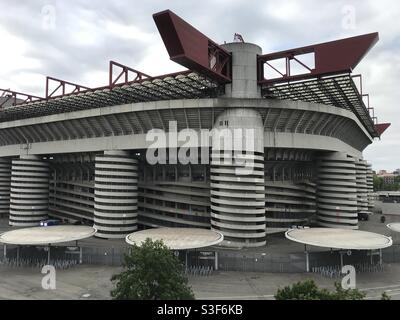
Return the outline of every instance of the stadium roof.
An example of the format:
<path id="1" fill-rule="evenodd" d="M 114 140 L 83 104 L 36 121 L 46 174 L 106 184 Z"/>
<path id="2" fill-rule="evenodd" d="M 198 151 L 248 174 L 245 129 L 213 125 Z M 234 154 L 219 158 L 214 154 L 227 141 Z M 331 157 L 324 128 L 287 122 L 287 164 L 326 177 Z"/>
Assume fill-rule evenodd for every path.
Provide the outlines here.
<path id="1" fill-rule="evenodd" d="M 232 70 L 231 71 L 232 55 L 222 47 L 169 10 L 152 15 L 171 59 L 189 69 L 188 71 L 155 77 L 110 60 L 109 81 L 107 87 L 91 88 L 50 77 L 46 78 L 46 92 L 44 98 L 0 88 L 0 122 L 47 115 L 128 103 L 180 99 L 213 98 L 223 94 L 225 84 L 231 82 Z M 360 120 L 372 137 L 379 137 L 390 124 L 379 124 L 373 109 L 369 105 L 369 95 L 363 93 L 361 76 L 351 76 L 354 68 L 375 44 L 379 38 L 377 32 L 365 35 L 257 56 L 257 70 L 258 82 L 265 98 L 286 99 L 321 103 L 351 110 Z M 314 56 L 313 62 L 309 66 L 300 58 L 308 53 Z M 286 71 L 281 71 L 272 64 L 277 60 L 284 60 Z M 267 67 L 276 73 L 276 78 L 266 78 L 264 72 Z M 292 63 L 302 68 L 303 73 L 294 74 Z M 360 90 L 354 81 L 355 77 L 360 77 Z M 120 71 L 117 76 L 113 75 L 116 68 Z M 363 98 L 367 98 L 366 104 Z"/>

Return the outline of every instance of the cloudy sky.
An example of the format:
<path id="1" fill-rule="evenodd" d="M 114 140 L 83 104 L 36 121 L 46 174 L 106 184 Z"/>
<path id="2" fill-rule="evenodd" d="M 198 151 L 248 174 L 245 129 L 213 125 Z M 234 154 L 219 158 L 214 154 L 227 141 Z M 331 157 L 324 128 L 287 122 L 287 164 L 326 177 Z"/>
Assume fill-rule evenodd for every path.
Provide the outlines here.
<path id="1" fill-rule="evenodd" d="M 288 0 L 204 0 L 200 1 L 180 0 L 169 1 L 163 0 L 132 1 L 124 0 L 93 0 L 89 1 L 79 0 L 60 1 L 52 0 L 0 0 L 0 87 L 44 96 L 45 75 L 56 77 L 91 87 L 107 84 L 108 60 L 115 60 L 151 75 L 161 74 L 182 70 L 180 66 L 170 61 L 153 21 L 152 14 L 169 8 L 214 40 L 220 43 L 232 41 L 235 32 L 240 33 L 245 41 L 259 44 L 265 53 L 378 31 L 381 40 L 356 69 L 354 73 L 363 73 L 364 91 L 370 93 L 372 105 L 375 109 L 380 122 L 391 122 L 392 126 L 384 135 L 381 141 L 377 141 L 365 150 L 365 158 L 372 162 L 375 170 L 400 168 L 400 88 L 400 3 L 396 0 L 342 0 L 319 1 L 315 0 L 292 1 Z"/>

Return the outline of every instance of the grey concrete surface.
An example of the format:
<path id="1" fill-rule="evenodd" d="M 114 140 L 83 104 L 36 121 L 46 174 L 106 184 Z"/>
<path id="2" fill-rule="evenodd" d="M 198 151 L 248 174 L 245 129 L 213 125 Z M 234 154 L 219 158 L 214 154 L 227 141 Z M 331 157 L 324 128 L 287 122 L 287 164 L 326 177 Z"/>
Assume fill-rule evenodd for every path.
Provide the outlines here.
<path id="1" fill-rule="evenodd" d="M 65 243 L 84 239 L 93 236 L 96 231 L 93 227 L 86 226 L 64 225 L 57 225 L 59 226 L 39 227 L 34 227 L 10 230 L 0 234 L 0 243 L 19 245 L 45 245 L 59 243 Z"/>
<path id="2" fill-rule="evenodd" d="M 0 267 L 0 299 L 47 299 L 51 300 L 64 299 L 82 300 L 87 299 L 110 299 L 110 291 L 114 287 L 109 278 L 114 274 L 119 273 L 122 269 L 118 267 L 110 267 L 86 266 L 82 265 L 68 270 L 56 271 L 56 290 L 45 290 L 41 288 L 42 275 L 39 270 L 25 269 L 13 269 Z M 253 300 L 264 299 L 272 299 L 278 288 L 306 279 L 314 279 L 320 287 L 333 289 L 335 280 L 326 278 L 316 274 L 307 274 L 303 273 L 293 274 L 259 273 L 225 272 L 217 272 L 208 277 L 189 277 L 189 281 L 197 299 L 217 300 L 222 299 L 249 299 Z M 358 288 L 367 294 L 367 299 L 380 299 L 384 291 L 394 300 L 400 299 L 400 264 L 386 265 L 386 271 L 381 273 L 366 273 L 357 275 L 356 282 Z M 90 297 L 84 297 L 87 293 Z"/>
<path id="3" fill-rule="evenodd" d="M 380 249 L 388 247 L 392 245 L 392 241 L 389 237 L 379 234 L 367 231 L 330 228 L 311 228 L 307 229 L 296 229 L 287 231 L 286 236 L 289 240 L 309 245 L 323 247 L 340 249 L 361 250 L 365 250 Z"/>
<path id="4" fill-rule="evenodd" d="M 162 240 L 166 246 L 173 250 L 183 250 L 201 248 L 207 247 L 218 244 L 223 241 L 223 235 L 216 231 L 194 228 L 159 228 L 157 229 L 150 229 L 132 233 L 126 237 L 126 242 L 131 245 L 136 244 L 141 245 L 148 237 L 154 241 L 157 240 Z"/>

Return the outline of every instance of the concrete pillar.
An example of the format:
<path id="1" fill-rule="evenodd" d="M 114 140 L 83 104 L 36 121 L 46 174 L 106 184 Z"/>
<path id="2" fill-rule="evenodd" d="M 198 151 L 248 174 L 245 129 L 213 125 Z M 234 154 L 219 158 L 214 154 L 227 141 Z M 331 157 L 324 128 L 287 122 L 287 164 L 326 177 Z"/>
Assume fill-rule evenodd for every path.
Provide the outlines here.
<path id="1" fill-rule="evenodd" d="M 94 216 L 94 227 L 98 230 L 95 236 L 102 238 L 123 238 L 130 233 L 137 230 L 138 192 L 138 173 L 137 160 L 124 151 L 105 151 L 103 155 L 96 156 L 95 165 L 95 193 Z"/>
<path id="2" fill-rule="evenodd" d="M 225 87 L 225 96 L 232 98 L 261 98 L 261 90 L 257 80 L 257 55 L 262 54 L 262 49 L 257 45 L 249 43 L 238 43 L 231 43 L 222 45 L 226 50 L 232 53 L 232 82 Z"/>
<path id="3" fill-rule="evenodd" d="M 317 187 L 317 219 L 320 226 L 336 228 L 358 229 L 357 198 L 356 170 L 355 163 L 355 159 L 343 153 L 337 152 L 330 152 L 318 158 L 317 163 L 318 180 Z"/>
<path id="4" fill-rule="evenodd" d="M 373 176 L 372 165 L 369 163 L 368 162 L 366 166 L 367 170 L 367 192 L 368 206 L 368 210 L 371 211 L 374 207 L 375 203 L 374 202 L 374 197 L 373 180 Z"/>
<path id="5" fill-rule="evenodd" d="M 361 213 L 368 213 L 368 200 L 367 177 L 367 165 L 366 161 L 356 159 L 355 165 L 356 167 L 356 172 L 357 194 L 357 202 L 358 212 Z"/>
<path id="6" fill-rule="evenodd" d="M 11 178 L 11 161 L 7 159 L 4 158 L 0 158 L 0 217 L 6 216 L 9 214 L 10 200 Z"/>
<path id="7" fill-rule="evenodd" d="M 48 163 L 37 156 L 31 155 L 23 155 L 19 159 L 12 160 L 11 188 L 10 199 L 10 208 L 9 223 L 11 226 L 26 227 L 39 225 L 40 221 L 47 219 L 48 215 L 49 189 L 49 168 Z"/>
<path id="8" fill-rule="evenodd" d="M 263 126 L 261 117 L 257 111 L 250 109 L 230 109 L 219 116 L 214 126 L 212 137 L 211 172 L 211 227 L 224 235 L 223 245 L 231 247 L 253 247 L 262 246 L 266 244 L 265 205 L 264 162 Z"/>

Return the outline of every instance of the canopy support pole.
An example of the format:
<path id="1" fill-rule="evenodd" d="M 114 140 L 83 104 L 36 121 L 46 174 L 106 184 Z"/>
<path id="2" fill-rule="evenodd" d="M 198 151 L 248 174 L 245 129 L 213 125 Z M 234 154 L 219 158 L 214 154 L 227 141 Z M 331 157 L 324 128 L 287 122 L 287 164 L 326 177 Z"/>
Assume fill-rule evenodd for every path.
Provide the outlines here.
<path id="1" fill-rule="evenodd" d="M 47 263 L 49 266 L 50 264 L 50 255 L 51 245 L 49 244 L 48 248 Z"/>
<path id="2" fill-rule="evenodd" d="M 382 265 L 383 263 L 382 249 L 379 249 L 379 264 Z"/>
<path id="3" fill-rule="evenodd" d="M 307 245 L 304 245 L 305 250 L 306 264 L 306 271 L 307 273 L 310 272 L 309 257 L 309 252 L 307 250 Z"/>
<path id="4" fill-rule="evenodd" d="M 340 257 L 340 265 L 341 271 L 343 269 L 344 261 L 343 256 L 344 252 L 343 251 L 339 251 Z"/>
<path id="5" fill-rule="evenodd" d="M 214 267 L 215 271 L 218 271 L 218 263 L 219 265 L 218 260 L 218 253 L 217 251 L 213 252 L 215 253 L 215 257 L 214 261 L 215 265 Z"/>
<path id="6" fill-rule="evenodd" d="M 3 251 L 4 261 L 7 257 L 7 246 L 5 243 L 3 246 Z"/>
<path id="7" fill-rule="evenodd" d="M 19 266 L 19 262 L 20 248 L 18 244 L 17 246 L 17 259 L 16 257 L 17 266 Z"/>

